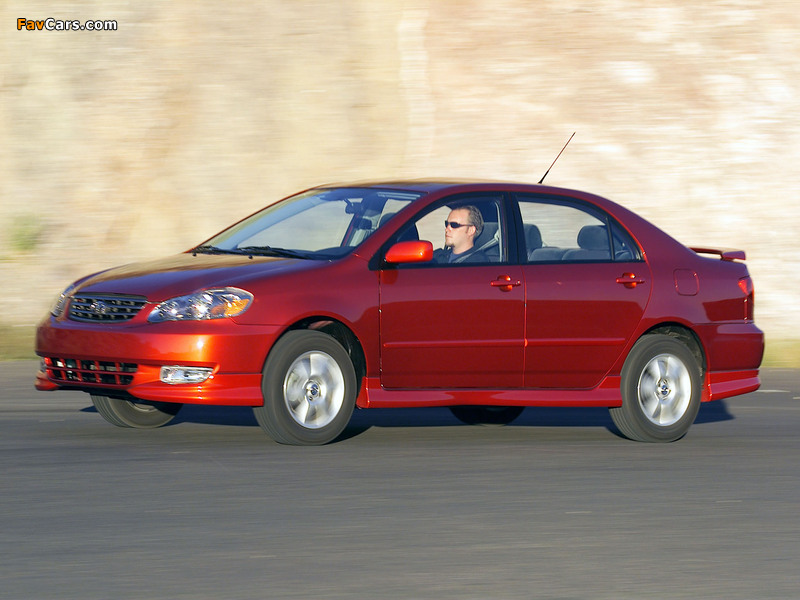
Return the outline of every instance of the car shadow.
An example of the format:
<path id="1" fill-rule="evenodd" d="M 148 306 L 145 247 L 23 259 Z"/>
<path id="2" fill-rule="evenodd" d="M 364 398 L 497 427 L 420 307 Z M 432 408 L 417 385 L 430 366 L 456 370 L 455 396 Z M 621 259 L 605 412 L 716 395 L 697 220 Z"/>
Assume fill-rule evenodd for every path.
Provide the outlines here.
<path id="1" fill-rule="evenodd" d="M 351 421 L 339 440 L 355 437 L 373 427 L 431 427 L 466 426 L 454 417 L 448 408 L 410 408 L 408 409 L 387 409 L 356 411 Z M 527 407 L 520 416 L 506 427 L 584 427 L 603 428 L 620 437 L 624 437 L 614 424 L 606 407 Z M 734 418 L 723 401 L 702 403 L 694 424 L 726 421 Z"/>
<path id="2" fill-rule="evenodd" d="M 211 406 L 186 404 L 167 426 L 171 426 L 183 423 L 190 423 L 214 425 L 229 426 L 254 427 L 258 426 L 251 407 L 235 406 Z M 97 413 L 95 406 L 86 406 L 80 412 Z"/>
<path id="3" fill-rule="evenodd" d="M 700 423 L 709 423 L 734 420 L 735 416 L 730 412 L 724 400 L 717 400 L 717 401 L 702 403 L 697 417 L 695 420 L 695 424 Z"/>
<path id="4" fill-rule="evenodd" d="M 391 409 L 355 410 L 348 425 L 337 441 L 353 438 L 373 428 L 403 428 L 466 426 L 453 416 L 447 407 L 427 408 L 399 408 Z M 600 407 L 528 407 L 509 427 L 602 427 L 621 437 L 610 416 L 608 409 Z M 188 423 L 240 427 L 259 427 L 250 407 L 226 406 L 185 405 L 169 426 Z M 701 404 L 695 424 L 726 421 L 736 418 L 729 412 L 725 400 Z M 93 406 L 88 406 L 80 412 L 97 412 Z"/>

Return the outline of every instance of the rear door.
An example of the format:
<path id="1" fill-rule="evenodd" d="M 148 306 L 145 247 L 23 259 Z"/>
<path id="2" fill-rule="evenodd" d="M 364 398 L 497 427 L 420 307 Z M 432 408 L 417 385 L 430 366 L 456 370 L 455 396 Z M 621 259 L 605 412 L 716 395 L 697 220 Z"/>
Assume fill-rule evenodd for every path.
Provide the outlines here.
<path id="1" fill-rule="evenodd" d="M 652 288 L 649 269 L 635 243 L 613 219 L 590 206 L 577 201 L 520 194 L 517 198 L 525 237 L 525 263 L 522 267 L 525 284 L 526 308 L 525 387 L 580 389 L 596 386 L 614 364 L 642 318 Z"/>

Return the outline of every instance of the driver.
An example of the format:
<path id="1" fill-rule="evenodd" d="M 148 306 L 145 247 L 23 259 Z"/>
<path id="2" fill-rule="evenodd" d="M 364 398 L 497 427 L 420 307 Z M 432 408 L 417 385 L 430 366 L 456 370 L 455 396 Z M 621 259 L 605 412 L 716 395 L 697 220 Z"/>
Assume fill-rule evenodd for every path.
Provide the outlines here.
<path id="1" fill-rule="evenodd" d="M 445 221 L 445 240 L 444 247 L 434 252 L 434 261 L 440 263 L 488 262 L 488 258 L 482 251 L 474 249 L 474 240 L 479 236 L 483 229 L 483 219 L 479 210 L 473 204 L 452 209 Z"/>

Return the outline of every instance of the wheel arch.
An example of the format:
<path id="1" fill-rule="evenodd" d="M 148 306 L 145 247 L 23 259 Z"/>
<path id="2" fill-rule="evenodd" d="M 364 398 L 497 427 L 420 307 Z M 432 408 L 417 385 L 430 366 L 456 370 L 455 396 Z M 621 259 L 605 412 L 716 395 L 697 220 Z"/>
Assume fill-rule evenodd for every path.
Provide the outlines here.
<path id="1" fill-rule="evenodd" d="M 674 322 L 666 322 L 654 326 L 645 332 L 642 337 L 647 335 L 658 334 L 666 335 L 677 339 L 686 345 L 697 360 L 701 370 L 701 377 L 705 377 L 707 370 L 707 365 L 706 354 L 701 340 L 695 331 L 685 325 Z"/>
<path id="2" fill-rule="evenodd" d="M 358 387 L 366 374 L 366 357 L 362 344 L 352 329 L 340 320 L 328 316 L 318 315 L 307 317 L 294 323 L 285 329 L 281 337 L 290 331 L 303 330 L 310 330 L 319 331 L 331 336 L 341 344 L 351 359 L 355 371 Z"/>

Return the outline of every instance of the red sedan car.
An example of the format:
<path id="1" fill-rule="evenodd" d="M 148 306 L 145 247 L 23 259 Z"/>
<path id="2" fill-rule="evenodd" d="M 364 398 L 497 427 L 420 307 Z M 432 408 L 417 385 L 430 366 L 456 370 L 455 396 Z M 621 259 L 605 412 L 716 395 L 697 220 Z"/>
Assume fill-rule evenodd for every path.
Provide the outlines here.
<path id="1" fill-rule="evenodd" d="M 527 406 L 605 406 L 622 435 L 640 441 L 672 441 L 682 437 L 695 419 L 700 403 L 757 390 L 764 337 L 753 321 L 754 291 L 742 251 L 686 247 L 631 211 L 598 196 L 551 186 L 476 182 L 411 181 L 328 186 L 307 190 L 263 209 L 189 251 L 162 260 L 126 265 L 82 278 L 64 291 L 37 331 L 36 352 L 43 358 L 35 386 L 40 390 L 69 389 L 88 392 L 100 415 L 116 426 L 144 428 L 165 425 L 185 403 L 252 406 L 258 422 L 275 441 L 288 444 L 325 444 L 340 436 L 355 408 L 448 406 L 465 423 L 509 423 Z"/>

